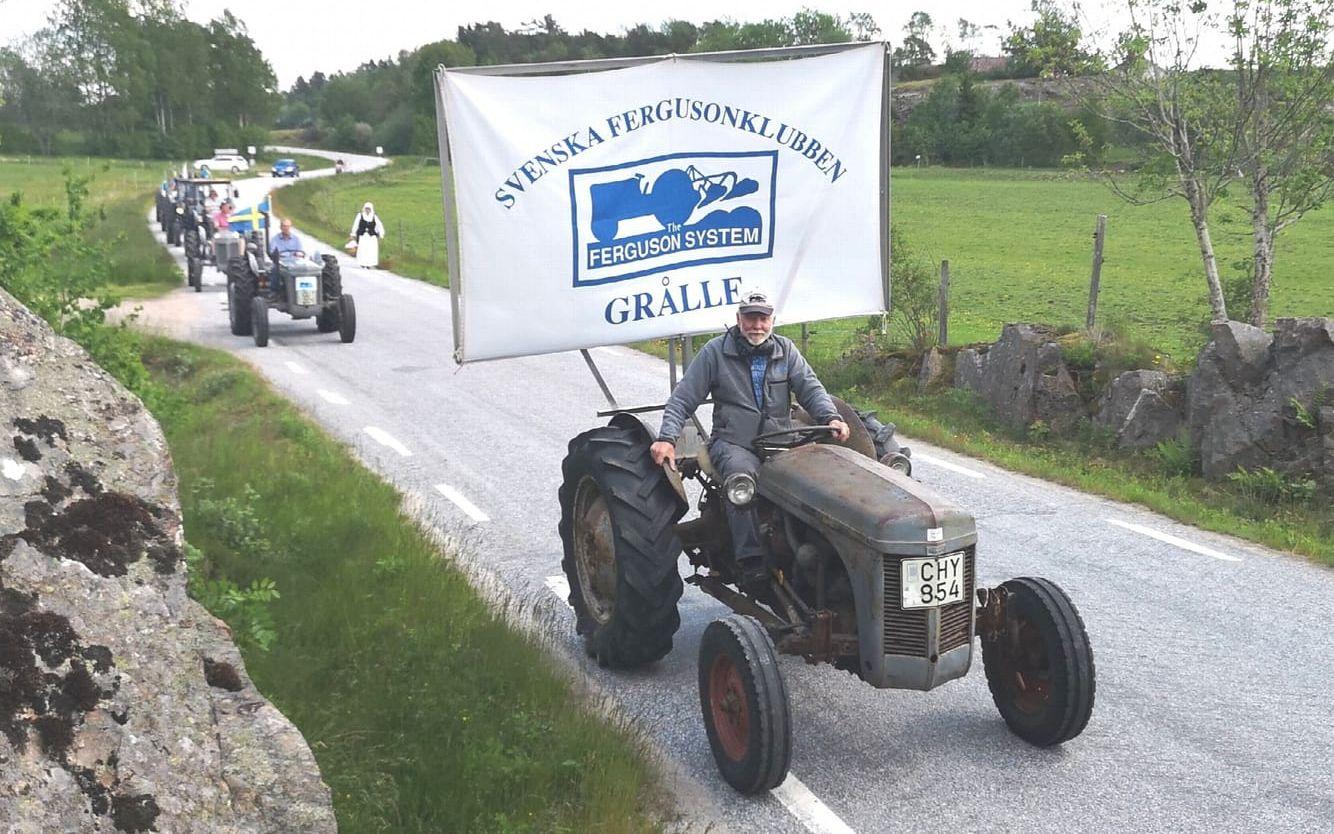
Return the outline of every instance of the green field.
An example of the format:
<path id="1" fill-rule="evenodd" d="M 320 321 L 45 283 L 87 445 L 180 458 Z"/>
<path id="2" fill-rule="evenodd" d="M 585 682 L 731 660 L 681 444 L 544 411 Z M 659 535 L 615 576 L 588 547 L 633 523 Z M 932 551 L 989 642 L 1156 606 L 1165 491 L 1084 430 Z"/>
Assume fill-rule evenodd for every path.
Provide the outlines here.
<path id="1" fill-rule="evenodd" d="M 403 514 L 400 495 L 272 390 L 244 363 L 224 353 L 158 339 L 146 339 L 143 358 L 169 399 L 155 414 L 163 425 L 177 475 L 187 540 L 205 555 L 192 565 L 192 585 L 215 573 L 246 589 L 254 581 L 272 580 L 280 596 L 270 604 L 274 638 L 267 652 L 251 644 L 246 617 L 228 616 L 255 685 L 303 732 L 331 789 L 340 832 L 427 834 L 431 832 L 652 832 L 666 802 L 636 740 L 590 714 L 545 650 L 515 633 L 489 611 L 467 580 Z"/>
<path id="2" fill-rule="evenodd" d="M 994 340 L 1006 322 L 1029 321 L 1081 326 L 1085 317 L 1096 215 L 1108 214 L 1108 229 L 1101 280 L 1098 320 L 1129 337 L 1147 342 L 1178 363 L 1191 361 L 1204 340 L 1201 326 L 1209 314 L 1201 265 L 1184 203 L 1179 200 L 1144 206 L 1127 205 L 1101 184 L 1068 172 L 927 168 L 894 170 L 892 216 L 912 248 L 935 261 L 951 261 L 950 343 L 961 344 Z M 387 268 L 439 284 L 447 284 L 439 167 L 404 161 L 378 172 L 303 183 L 281 193 L 277 203 L 303 227 L 339 242 L 345 238 L 353 216 L 364 200 L 374 201 L 390 232 L 383 251 Z M 1334 261 L 1334 208 L 1327 207 L 1293 227 L 1279 240 L 1271 315 L 1334 315 L 1334 281 L 1327 266 Z M 1249 249 L 1245 214 L 1234 207 L 1218 207 L 1213 232 L 1221 269 L 1230 274 Z M 858 321 L 816 324 L 813 353 L 830 357 L 845 350 Z M 1246 310 L 1232 310 L 1233 318 L 1245 318 Z"/>
<path id="3" fill-rule="evenodd" d="M 347 239 L 354 217 L 366 201 L 374 202 L 377 213 L 386 226 L 386 236 L 381 248 L 381 265 L 387 269 L 439 285 L 447 285 L 440 175 L 440 167 L 415 159 L 398 159 L 394 164 L 366 173 L 305 181 L 274 193 L 275 211 L 280 215 L 290 216 L 298 227 L 318 235 L 328 243 L 338 245 Z"/>
<path id="4" fill-rule="evenodd" d="M 168 252 L 155 241 L 146 220 L 154 192 L 171 163 L 109 160 L 83 157 L 70 158 L 0 157 L 0 199 L 8 199 L 12 193 L 19 192 L 28 205 L 65 209 L 65 197 L 62 171 L 67 168 L 77 177 L 91 176 L 89 204 L 98 214 L 92 237 L 107 246 L 110 259 L 110 294 L 120 297 L 148 297 L 162 294 L 184 282 Z"/>

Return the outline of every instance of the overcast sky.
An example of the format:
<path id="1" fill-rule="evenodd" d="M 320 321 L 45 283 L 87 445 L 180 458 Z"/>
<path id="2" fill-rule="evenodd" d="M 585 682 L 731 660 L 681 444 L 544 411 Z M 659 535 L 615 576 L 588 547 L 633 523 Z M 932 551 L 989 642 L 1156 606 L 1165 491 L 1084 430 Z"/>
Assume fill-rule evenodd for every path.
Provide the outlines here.
<path id="1" fill-rule="evenodd" d="M 353 69 L 365 61 L 396 56 L 399 51 L 446 38 L 454 38 L 460 25 L 496 20 L 510 30 L 550 12 L 565 30 L 617 33 L 638 23 L 658 24 L 669 17 L 699 23 L 727 16 L 742 22 L 787 16 L 806 6 L 837 15 L 860 10 L 871 14 L 887 39 L 897 42 L 910 14 L 917 8 L 929 10 L 934 22 L 954 38 L 960 16 L 979 25 L 991 24 L 1005 32 L 1007 20 L 1030 22 L 1029 0 L 919 0 L 907 3 L 861 2 L 819 2 L 812 0 L 732 0 L 726 4 L 711 0 L 677 0 L 670 4 L 625 0 L 604 4 L 558 0 L 455 0 L 451 2 L 416 0 L 188 0 L 184 5 L 189 18 L 204 23 L 228 8 L 247 24 L 252 37 L 273 66 L 281 86 L 286 89 L 299 75 Z M 11 44 L 43 27 L 57 0 L 0 0 L 0 43 Z M 978 51 L 998 55 L 998 30 L 991 30 Z M 940 51 L 945 34 L 933 36 L 933 45 Z"/>

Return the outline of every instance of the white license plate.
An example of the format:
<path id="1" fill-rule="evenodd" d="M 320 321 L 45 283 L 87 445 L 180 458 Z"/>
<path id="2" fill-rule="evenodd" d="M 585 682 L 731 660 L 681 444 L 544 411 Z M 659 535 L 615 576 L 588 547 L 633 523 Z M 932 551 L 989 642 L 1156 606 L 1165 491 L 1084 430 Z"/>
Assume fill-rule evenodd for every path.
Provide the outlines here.
<path id="1" fill-rule="evenodd" d="M 298 280 L 296 295 L 298 304 L 304 306 L 311 306 L 315 304 L 316 298 L 316 290 L 315 281 L 308 279 Z"/>
<path id="2" fill-rule="evenodd" d="M 960 551 L 933 558 L 911 559 L 902 561 L 901 584 L 903 609 L 935 607 L 963 600 L 966 589 L 964 575 L 964 552 Z"/>

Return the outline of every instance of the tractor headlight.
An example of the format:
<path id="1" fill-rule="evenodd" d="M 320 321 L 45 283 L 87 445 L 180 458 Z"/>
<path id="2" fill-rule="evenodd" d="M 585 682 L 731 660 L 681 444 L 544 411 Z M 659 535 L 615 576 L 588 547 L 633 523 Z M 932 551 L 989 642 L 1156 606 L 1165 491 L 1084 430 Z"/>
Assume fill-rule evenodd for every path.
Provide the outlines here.
<path id="1" fill-rule="evenodd" d="M 177 214 L 184 214 L 184 208 L 181 206 L 177 206 L 175 210 Z"/>
<path id="2" fill-rule="evenodd" d="M 724 480 L 724 491 L 729 502 L 736 506 L 745 506 L 752 502 L 755 496 L 756 484 L 754 477 L 745 473 L 735 473 Z"/>

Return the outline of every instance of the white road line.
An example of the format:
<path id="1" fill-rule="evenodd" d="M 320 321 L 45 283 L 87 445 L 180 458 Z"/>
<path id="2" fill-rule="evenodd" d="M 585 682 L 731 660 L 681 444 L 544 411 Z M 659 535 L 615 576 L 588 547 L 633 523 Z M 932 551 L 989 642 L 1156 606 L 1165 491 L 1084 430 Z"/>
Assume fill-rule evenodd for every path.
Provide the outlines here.
<path id="1" fill-rule="evenodd" d="M 770 792 L 813 834 L 855 834 L 854 830 L 849 826 L 815 795 L 794 775 L 789 773 L 784 782 Z"/>
<path id="2" fill-rule="evenodd" d="M 488 516 L 467 498 L 449 484 L 435 484 L 435 489 L 451 501 L 476 522 L 486 522 L 490 520 Z"/>
<path id="3" fill-rule="evenodd" d="M 412 453 L 400 442 L 382 429 L 372 426 L 368 426 L 363 429 L 370 437 L 385 446 L 393 450 L 403 457 L 409 457 Z"/>
<path id="4" fill-rule="evenodd" d="M 307 375 L 308 371 L 303 367 L 297 363 L 292 361 L 286 361 L 285 363 L 289 370 L 298 375 Z"/>
<path id="5" fill-rule="evenodd" d="M 317 392 L 323 399 L 332 404 L 339 405 L 350 405 L 349 401 L 341 395 L 334 392 L 323 389 L 318 389 Z"/>
<path id="6" fill-rule="evenodd" d="M 940 467 L 975 479 L 984 479 L 986 476 L 980 473 L 927 454 L 915 453 L 911 457 L 912 463 L 921 462 Z"/>
<path id="7" fill-rule="evenodd" d="M 1159 532 L 1147 527 L 1113 518 L 1107 518 L 1108 523 L 1142 534 L 1186 550 L 1224 561 L 1237 562 L 1242 561 L 1240 557 L 1220 552 L 1169 534 Z"/>
<path id="8" fill-rule="evenodd" d="M 568 604 L 570 589 L 567 577 L 561 574 L 546 577 L 544 581 L 548 588 L 564 603 Z"/>
<path id="9" fill-rule="evenodd" d="M 855 834 L 854 830 L 849 826 L 815 795 L 794 775 L 789 773 L 783 783 L 771 791 L 772 795 L 813 834 Z M 544 583 L 561 601 L 568 604 L 570 590 L 567 577 L 562 574 L 545 577 Z"/>

